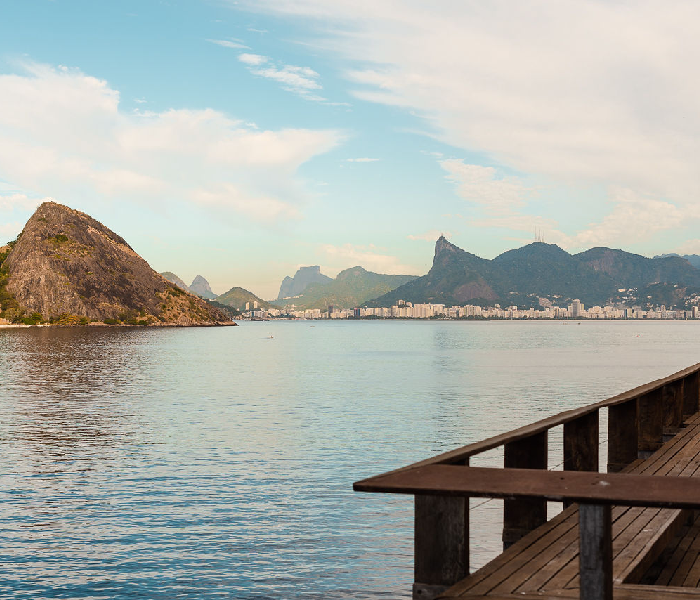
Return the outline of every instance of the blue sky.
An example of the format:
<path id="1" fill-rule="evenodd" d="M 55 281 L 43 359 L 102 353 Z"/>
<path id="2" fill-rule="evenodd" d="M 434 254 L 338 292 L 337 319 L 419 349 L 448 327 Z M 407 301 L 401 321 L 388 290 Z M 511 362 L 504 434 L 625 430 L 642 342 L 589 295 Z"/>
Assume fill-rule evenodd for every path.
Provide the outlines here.
<path id="1" fill-rule="evenodd" d="M 434 241 L 441 232 L 464 249 L 488 258 L 533 240 L 535 230 L 571 252 L 605 244 L 648 255 L 671 251 L 700 253 L 698 145 L 700 81 L 691 74 L 700 53 L 698 4 L 690 2 L 621 2 L 553 0 L 494 1 L 342 0 L 142 0 L 136 1 L 4 0 L 0 6 L 0 243 L 14 238 L 40 201 L 49 198 L 88 213 L 119 233 L 158 271 L 173 270 L 187 282 L 202 273 L 218 294 L 239 285 L 265 298 L 275 297 L 282 278 L 302 265 L 319 264 L 327 275 L 358 264 L 376 272 L 424 274 L 430 266 Z"/>

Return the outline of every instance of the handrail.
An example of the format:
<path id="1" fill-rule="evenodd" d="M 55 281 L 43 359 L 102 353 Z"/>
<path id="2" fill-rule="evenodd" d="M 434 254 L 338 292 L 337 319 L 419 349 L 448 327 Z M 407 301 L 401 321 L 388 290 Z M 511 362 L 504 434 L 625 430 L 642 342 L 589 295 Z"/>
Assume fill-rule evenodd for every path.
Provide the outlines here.
<path id="1" fill-rule="evenodd" d="M 459 463 L 479 454 L 499 447 L 511 442 L 515 442 L 570 422 L 594 412 L 600 409 L 619 405 L 642 396 L 659 390 L 667 385 L 684 379 L 690 375 L 700 372 L 700 362 L 671 375 L 645 384 L 598 402 L 586 406 L 565 411 L 510 431 L 425 459 L 388 472 L 394 472 L 434 463 Z"/>
<path id="2" fill-rule="evenodd" d="M 369 478 L 353 484 L 354 491 L 367 492 L 497 498 L 534 497 L 556 502 L 567 501 L 592 504 L 668 508 L 700 508 L 700 479 L 691 477 L 667 477 L 633 474 L 549 471 L 545 470 L 474 467 L 436 464 L 416 468 L 412 470 Z"/>
<path id="3" fill-rule="evenodd" d="M 522 493 L 537 481 L 552 485 L 560 477 L 569 482 L 580 476 L 582 481 L 603 481 L 598 473 L 600 437 L 599 426 L 599 410 L 608 408 L 608 472 L 613 473 L 622 470 L 639 458 L 646 458 L 662 446 L 665 436 L 673 436 L 683 425 L 685 417 L 697 413 L 700 408 L 700 362 L 675 373 L 590 405 L 565 411 L 530 424 L 355 483 L 356 491 L 398 491 L 380 488 L 382 482 L 404 480 L 414 482 L 404 493 L 415 493 L 415 551 L 413 599 L 429 600 L 469 574 L 469 496 L 480 495 L 464 488 L 459 494 L 447 484 L 441 488 L 431 489 L 427 481 L 437 473 L 448 473 L 459 478 L 465 473 L 478 473 L 468 466 L 471 457 L 495 448 L 504 446 L 504 469 L 487 471 L 494 477 L 513 478 L 504 494 L 503 542 L 505 548 L 546 522 L 548 493 Z M 574 479 L 559 472 L 548 473 L 548 431 L 556 426 L 563 426 L 563 463 L 565 472 L 575 473 Z M 597 524 L 608 517 L 596 509 L 610 507 L 598 497 L 595 511 L 584 510 Z M 677 491 L 674 483 L 668 493 L 681 492 L 695 485 L 700 499 L 700 484 L 681 483 Z M 565 493 L 557 495 L 557 500 L 584 502 L 575 495 Z M 615 502 L 623 505 L 635 499 L 628 498 Z M 428 478 L 418 486 L 415 478 Z M 517 480 L 519 488 L 509 486 Z"/>

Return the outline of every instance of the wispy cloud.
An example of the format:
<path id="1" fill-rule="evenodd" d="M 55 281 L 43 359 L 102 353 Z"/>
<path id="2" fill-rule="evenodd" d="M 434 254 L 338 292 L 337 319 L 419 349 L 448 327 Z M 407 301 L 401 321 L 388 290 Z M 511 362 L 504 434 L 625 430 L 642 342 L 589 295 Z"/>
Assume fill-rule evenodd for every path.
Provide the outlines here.
<path id="1" fill-rule="evenodd" d="M 534 191 L 524 185 L 520 179 L 515 177 L 500 177 L 495 168 L 466 163 L 462 160 L 456 159 L 439 160 L 440 166 L 449 174 L 445 177 L 455 184 L 458 195 L 472 204 L 477 205 L 491 214 L 502 215 L 508 214 L 524 205 L 525 198 Z"/>
<path id="2" fill-rule="evenodd" d="M 681 0 L 650 0 L 642 3 L 559 0 L 524 0 L 520 2 L 447 2 L 437 12 L 431 4 L 418 2 L 335 0 L 239 0 L 236 5 L 314 23 L 316 36 L 307 42 L 344 59 L 347 77 L 354 85 L 356 98 L 403 108 L 427 124 L 429 133 L 454 147 L 488 156 L 492 162 L 516 171 L 566 185 L 629 189 L 642 197 L 665 198 L 671 205 L 684 207 L 696 204 L 700 178 L 695 158 L 700 152 L 700 80 L 688 76 L 686 65 L 700 61 L 700 40 L 690 24 L 700 20 L 700 4 Z"/>
<path id="3" fill-rule="evenodd" d="M 239 61 L 247 65 L 258 66 L 263 64 L 269 61 L 268 57 L 261 55 L 254 54 L 248 53 L 243 53 L 238 56 Z"/>
<path id="4" fill-rule="evenodd" d="M 276 62 L 266 56 L 247 53 L 239 54 L 238 60 L 246 65 L 249 71 L 253 74 L 280 83 L 285 90 L 296 94 L 308 100 L 322 102 L 327 100 L 317 94 L 315 90 L 321 90 L 322 86 L 319 81 L 320 77 L 319 73 L 308 67 L 292 65 Z"/>
<path id="5" fill-rule="evenodd" d="M 248 49 L 249 47 L 239 40 L 231 39 L 232 40 L 208 39 L 206 41 L 226 48 L 235 49 Z"/>
<path id="6" fill-rule="evenodd" d="M 361 158 L 350 158 L 346 159 L 345 158 L 346 162 L 355 163 L 368 163 L 377 162 L 381 160 L 378 158 L 359 157 Z"/>
<path id="7" fill-rule="evenodd" d="M 356 266 L 361 266 L 369 271 L 386 274 L 418 274 L 418 270 L 414 267 L 403 265 L 398 257 L 384 253 L 372 244 L 368 245 L 355 245 L 348 243 L 342 245 L 324 244 L 318 246 L 317 253 L 322 256 L 325 263 L 323 270 L 327 272 L 333 272 Z"/>

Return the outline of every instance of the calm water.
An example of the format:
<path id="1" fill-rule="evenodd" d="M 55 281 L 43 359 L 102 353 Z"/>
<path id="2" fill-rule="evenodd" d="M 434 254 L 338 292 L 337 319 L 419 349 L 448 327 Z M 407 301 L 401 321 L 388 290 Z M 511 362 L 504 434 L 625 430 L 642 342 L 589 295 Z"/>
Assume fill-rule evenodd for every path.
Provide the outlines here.
<path id="1" fill-rule="evenodd" d="M 352 493 L 351 482 L 575 406 L 584 405 L 700 361 L 700 322 L 479 323 L 477 322 L 269 322 L 217 329 L 0 330 L 0 598 L 407 598 L 412 578 L 412 504 L 410 498 Z M 498 547 L 497 502 L 478 507 L 473 529 L 474 562 L 481 565 Z M 552 464 L 557 462 L 557 440 L 552 437 Z"/>

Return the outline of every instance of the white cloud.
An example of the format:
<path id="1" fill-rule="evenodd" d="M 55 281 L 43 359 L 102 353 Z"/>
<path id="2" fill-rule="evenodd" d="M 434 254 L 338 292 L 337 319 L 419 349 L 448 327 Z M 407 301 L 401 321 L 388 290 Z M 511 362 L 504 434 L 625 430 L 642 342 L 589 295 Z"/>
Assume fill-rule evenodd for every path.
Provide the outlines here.
<path id="1" fill-rule="evenodd" d="M 456 185 L 458 195 L 469 202 L 479 206 L 489 213 L 497 215 L 505 215 L 523 206 L 525 197 L 533 191 L 524 185 L 520 179 L 513 177 L 497 177 L 497 173 L 495 168 L 466 163 L 457 159 L 448 159 L 439 161 L 442 168 L 449 174 L 445 177 Z"/>
<path id="2" fill-rule="evenodd" d="M 296 94 L 308 100 L 325 103 L 326 99 L 316 94 L 314 90 L 321 90 L 322 86 L 319 81 L 320 77 L 319 73 L 308 67 L 289 65 L 281 63 L 275 64 L 269 57 L 256 54 L 244 53 L 239 55 L 239 61 L 246 65 L 249 71 L 254 75 L 275 81 L 281 84 L 285 90 Z"/>
<path id="3" fill-rule="evenodd" d="M 359 158 L 350 158 L 346 159 L 346 162 L 355 163 L 366 163 L 377 162 L 381 159 L 375 158 L 361 157 Z"/>
<path id="4" fill-rule="evenodd" d="M 207 39 L 206 41 L 226 48 L 235 49 L 247 49 L 250 48 L 238 40 L 227 40 Z"/>
<path id="5" fill-rule="evenodd" d="M 33 211 L 42 203 L 46 201 L 53 201 L 54 199 L 50 197 L 38 198 L 32 198 L 25 194 L 17 193 L 6 195 L 0 195 L 0 211 L 10 211 L 15 209 L 19 209 L 27 211 Z"/>
<path id="6" fill-rule="evenodd" d="M 0 245 L 10 241 L 14 240 L 17 236 L 23 229 L 23 224 L 16 222 L 12 222 L 8 223 L 0 223 Z"/>
<path id="7" fill-rule="evenodd" d="M 325 266 L 321 269 L 325 272 L 333 272 L 356 266 L 361 266 L 369 271 L 384 274 L 418 274 L 418 270 L 414 267 L 401 264 L 400 259 L 395 256 L 382 253 L 373 245 L 366 246 L 360 245 L 353 245 L 348 243 L 343 245 L 322 244 L 317 248 L 317 252 L 324 257 Z"/>
<path id="8" fill-rule="evenodd" d="M 257 66 L 265 63 L 269 61 L 268 57 L 260 55 L 247 53 L 243 53 L 238 56 L 239 61 L 245 64 Z"/>
<path id="9" fill-rule="evenodd" d="M 51 196 L 69 203 L 77 198 L 93 203 L 100 198 L 141 201 L 158 205 L 165 201 L 215 205 L 257 219 L 298 217 L 299 205 L 306 196 L 295 175 L 299 166 L 313 157 L 331 149 L 343 138 L 338 132 L 306 129 L 260 130 L 212 109 L 127 113 L 119 108 L 119 93 L 104 81 L 88 76 L 78 70 L 27 63 L 22 75 L 0 75 L 0 177 L 20 189 Z"/>
<path id="10" fill-rule="evenodd" d="M 619 247 L 648 240 L 658 232 L 674 229 L 682 225 L 686 218 L 691 215 L 668 202 L 641 196 L 629 189 L 616 189 L 611 196 L 611 200 L 614 204 L 614 209 L 599 222 L 591 224 L 584 230 L 571 237 L 562 236 L 560 243 L 566 247 L 587 248 L 598 246 L 610 246 Z M 698 217 L 696 209 L 694 216 Z"/>
<path id="11" fill-rule="evenodd" d="M 347 78 L 355 84 L 355 95 L 361 99 L 404 107 L 423 118 L 437 138 L 470 152 L 477 151 L 517 171 L 547 177 L 555 181 L 624 187 L 649 197 L 668 198 L 672 203 L 693 204 L 700 189 L 700 174 L 694 158 L 700 154 L 700 79 L 688 75 L 688 66 L 700 61 L 700 39 L 695 23 L 700 22 L 700 4 L 681 0 L 648 0 L 642 3 L 589 0 L 539 0 L 441 3 L 438 11 L 433 4 L 411 0 L 334 0 L 239 0 L 236 7 L 301 18 L 307 26 L 315 18 L 316 33 L 326 37 L 309 42 L 346 59 Z"/>
<path id="12" fill-rule="evenodd" d="M 435 242 L 440 236 L 444 236 L 448 238 L 453 237 L 453 233 L 449 231 L 444 231 L 433 229 L 422 234 L 412 235 L 407 235 L 407 239 L 415 241 L 420 241 Z"/>

